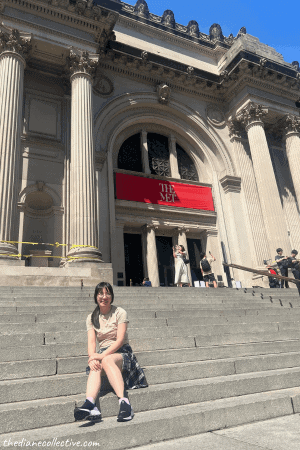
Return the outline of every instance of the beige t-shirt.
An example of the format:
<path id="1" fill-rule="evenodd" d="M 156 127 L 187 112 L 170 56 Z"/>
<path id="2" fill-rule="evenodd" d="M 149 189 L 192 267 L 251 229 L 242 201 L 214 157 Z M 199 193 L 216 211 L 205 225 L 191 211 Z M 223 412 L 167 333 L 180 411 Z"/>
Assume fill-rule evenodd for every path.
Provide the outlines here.
<path id="1" fill-rule="evenodd" d="M 112 305 L 109 313 L 105 315 L 101 314 L 99 317 L 100 329 L 96 329 L 93 325 L 91 319 L 92 313 L 88 316 L 86 321 L 87 331 L 94 329 L 96 333 L 96 337 L 100 348 L 105 348 L 110 346 L 116 341 L 117 337 L 117 332 L 118 324 L 124 323 L 128 323 L 129 321 L 127 318 L 127 312 L 123 308 Z M 129 344 L 128 336 L 126 331 L 124 339 L 123 344 Z"/>

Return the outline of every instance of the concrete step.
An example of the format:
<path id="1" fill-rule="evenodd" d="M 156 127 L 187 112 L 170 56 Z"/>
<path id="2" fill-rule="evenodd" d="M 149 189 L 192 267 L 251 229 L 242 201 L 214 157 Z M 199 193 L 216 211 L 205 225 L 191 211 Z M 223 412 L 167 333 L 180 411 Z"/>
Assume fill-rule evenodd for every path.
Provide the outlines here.
<path id="1" fill-rule="evenodd" d="M 245 329 L 240 333 L 225 333 L 221 334 L 220 330 L 217 330 L 220 334 L 211 334 L 211 327 L 199 327 L 196 331 L 195 335 L 183 336 L 179 331 L 172 333 L 172 330 L 168 331 L 170 337 L 158 337 L 153 333 L 153 329 L 148 329 L 150 335 L 147 339 L 144 334 L 138 339 L 138 329 L 133 329 L 130 341 L 133 348 L 137 351 L 142 351 L 185 347 L 206 346 L 226 344 L 244 343 L 270 341 L 277 341 L 295 339 L 300 339 L 300 332 L 298 328 L 272 332 L 266 332 L 264 329 L 260 332 L 245 333 Z M 14 334 L 0 335 L 0 348 L 15 347 L 20 347 L 62 344 L 71 345 L 75 343 L 87 345 L 87 338 L 86 331 L 75 333 L 70 332 L 28 333 L 18 333 Z M 132 336 L 137 332 L 135 338 Z M 160 334 L 163 334 L 164 329 Z"/>
<path id="2" fill-rule="evenodd" d="M 161 365 L 166 364 L 219 359 L 243 356 L 265 355 L 272 354 L 299 352 L 299 340 L 293 338 L 280 341 L 236 344 L 216 345 L 208 347 L 195 347 L 195 343 L 192 338 L 188 338 L 190 347 L 180 347 L 181 341 L 177 339 L 178 344 L 177 348 L 171 348 L 152 351 L 136 351 L 135 353 L 139 361 L 142 366 L 153 365 Z M 86 343 L 76 344 L 65 344 L 43 345 L 32 347 L 8 347 L 4 349 L 0 349 L 0 361 L 5 362 L 11 362 L 41 359 L 70 358 L 75 360 L 78 357 L 87 357 L 87 347 Z M 151 343 L 155 342 L 154 339 Z"/>
<path id="3" fill-rule="evenodd" d="M 18 432 L 11 434 L 3 434 L 0 439 L 1 445 L 12 448 L 15 442 L 31 443 L 40 441 L 42 446 L 44 442 L 49 445 L 60 446 L 76 445 L 83 446 L 97 446 L 101 450 L 119 450 L 192 435 L 196 433 L 202 433 L 282 416 L 300 412 L 299 403 L 299 389 L 287 389 L 276 391 L 192 404 L 184 405 L 177 408 L 165 408 L 137 413 L 132 421 L 126 424 L 117 422 L 115 417 L 108 418 L 93 426 L 85 426 L 80 423 L 71 423 L 55 426 L 56 421 L 55 414 L 57 408 L 49 404 L 48 414 L 42 418 L 44 422 L 44 428 L 34 430 Z M 63 397 L 59 408 L 64 409 L 66 422 L 73 411 L 69 412 L 72 402 Z M 7 413 L 8 421 L 15 422 L 17 418 Z M 32 411 L 28 405 L 28 419 Z"/>
<path id="4" fill-rule="evenodd" d="M 86 331 L 86 320 L 87 314 L 77 320 L 69 321 L 64 321 L 64 317 L 60 315 L 60 321 L 43 322 L 27 323 L 12 323 L 2 324 L 1 327 L 0 333 L 14 333 L 18 332 L 22 333 L 37 332 L 54 332 L 73 331 L 75 328 L 78 332 L 80 330 Z M 131 319 L 129 326 L 131 328 L 151 327 L 152 328 L 167 328 L 167 319 L 148 319 L 140 318 L 138 319 Z"/>
<path id="5" fill-rule="evenodd" d="M 285 317 L 288 319 L 293 316 L 295 318 L 300 316 L 297 310 L 295 311 L 291 308 L 275 308 L 253 309 L 249 310 L 245 309 L 232 309 L 225 308 L 221 309 L 186 309 L 180 312 L 181 321 L 186 320 L 220 320 L 227 319 L 225 320 L 236 322 L 240 316 L 245 322 L 253 320 L 260 321 L 268 320 L 268 317 Z M 50 313 L 24 313 L 8 312 L 0 313 L 0 323 L 9 323 L 58 322 L 70 322 L 74 321 L 85 320 L 92 309 L 87 308 L 83 310 L 69 312 L 68 310 L 57 312 L 56 307 L 53 307 Z M 133 320 L 148 319 L 152 319 L 156 318 L 166 320 L 178 319 L 179 310 L 165 310 L 156 312 L 147 310 L 135 310 L 127 309 L 131 325 Z"/>
<path id="6" fill-rule="evenodd" d="M 246 316 L 233 316 L 197 317 L 177 319 L 173 318 L 157 318 L 149 319 L 141 318 L 131 319 L 129 316 L 129 328 L 158 328 L 173 327 L 179 325 L 191 329 L 194 327 L 202 325 L 209 325 L 214 326 L 218 325 L 241 324 L 254 324 L 281 323 L 285 322 L 288 323 L 288 319 L 292 318 L 294 322 L 300 322 L 300 314 L 295 314 L 290 317 L 279 315 L 275 316 L 273 315 L 263 316 L 256 316 L 252 315 Z M 46 332 L 73 331 L 75 327 L 78 330 L 86 330 L 86 314 L 79 314 L 77 317 L 73 314 L 73 321 L 69 317 L 59 316 L 55 322 L 51 316 L 51 321 L 39 322 L 34 322 L 31 315 L 29 315 L 30 322 L 24 323 L 23 315 L 19 315 L 22 321 L 21 323 L 15 322 L 2 323 L 1 328 L 1 333 L 13 333 L 18 332 L 22 333 L 37 332 Z M 14 320 L 18 321 L 18 316 L 14 316 Z M 66 322 L 65 318 L 69 320 Z"/>
<path id="7" fill-rule="evenodd" d="M 300 389 L 296 387 L 299 379 L 300 368 L 271 371 L 263 374 L 257 373 L 242 375 L 234 375 L 183 382 L 168 383 L 163 385 L 151 386 L 147 389 L 142 389 L 130 392 L 130 398 L 134 409 L 136 413 L 146 412 L 149 416 L 157 417 L 162 409 L 170 408 L 168 414 L 172 416 L 179 414 L 188 405 L 188 411 L 193 412 L 196 405 L 205 407 L 208 401 L 214 413 L 208 426 L 212 426 L 218 415 L 217 401 L 223 399 L 223 408 L 235 399 L 239 399 L 238 403 L 247 404 L 250 395 L 260 393 L 260 401 L 268 399 L 281 398 L 284 394 L 275 392 L 277 391 L 295 388 L 294 395 L 300 396 Z M 76 402 L 82 402 L 84 395 L 70 395 L 66 397 L 62 395 L 58 398 L 48 398 L 40 400 L 4 404 L 0 406 L 0 417 L 3 433 L 14 432 L 64 423 L 73 423 L 73 410 Z M 100 403 L 104 418 L 117 415 L 118 406 L 115 396 L 108 394 L 101 398 Z M 280 405 L 276 407 L 276 401 L 272 408 L 277 410 L 277 415 L 287 414 L 287 410 Z M 288 413 L 294 413 L 289 392 Z M 253 418 L 257 417 L 254 410 L 250 413 Z M 265 418 L 270 418 L 270 410 Z M 263 408 L 267 408 L 266 403 Z M 48 423 L 44 418 L 48 418 Z M 132 423 L 137 423 L 135 419 Z"/>
<path id="8" fill-rule="evenodd" d="M 177 355 L 177 361 L 170 359 L 169 363 L 165 362 L 160 365 L 156 364 L 155 352 L 153 352 L 145 358 L 141 357 L 139 361 L 142 366 L 147 366 L 146 371 L 147 379 L 149 384 L 154 384 L 193 379 L 198 378 L 212 377 L 229 374 L 242 373 L 271 370 L 283 368 L 300 367 L 300 352 L 290 352 L 250 356 L 217 358 L 217 359 L 210 358 L 207 360 L 198 360 L 189 361 L 186 357 L 183 362 Z M 28 360 L 8 362 L 0 363 L 0 380 L 22 379 L 26 378 L 50 376 L 58 374 L 84 373 L 87 365 L 87 356 L 80 356 L 78 357 L 72 357 Z M 145 359 L 149 361 L 145 365 Z M 183 354 L 186 350 L 181 349 Z"/>

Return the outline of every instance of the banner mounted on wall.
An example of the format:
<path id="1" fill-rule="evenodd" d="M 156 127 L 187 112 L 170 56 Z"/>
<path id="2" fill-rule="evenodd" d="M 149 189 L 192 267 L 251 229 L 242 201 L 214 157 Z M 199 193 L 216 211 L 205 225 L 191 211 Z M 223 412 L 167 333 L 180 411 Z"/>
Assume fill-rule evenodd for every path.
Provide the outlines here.
<path id="1" fill-rule="evenodd" d="M 212 192 L 210 187 L 194 185 L 183 183 L 136 176 L 122 173 L 116 173 L 116 198 L 122 200 L 126 200 L 147 203 L 203 210 L 214 211 Z"/>

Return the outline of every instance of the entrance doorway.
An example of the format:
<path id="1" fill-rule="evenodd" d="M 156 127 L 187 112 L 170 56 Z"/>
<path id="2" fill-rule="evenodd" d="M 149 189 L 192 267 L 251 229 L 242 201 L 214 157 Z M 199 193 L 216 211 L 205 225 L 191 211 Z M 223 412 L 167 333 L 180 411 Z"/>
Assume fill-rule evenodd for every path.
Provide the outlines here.
<path id="1" fill-rule="evenodd" d="M 202 251 L 201 240 L 199 239 L 192 239 L 188 238 L 187 241 L 188 249 L 192 279 L 192 283 L 194 286 L 194 282 L 197 281 L 203 280 L 202 271 L 201 273 L 200 264 L 200 254 Z"/>
<path id="2" fill-rule="evenodd" d="M 141 234 L 134 234 L 124 233 L 124 243 L 125 263 L 126 285 L 130 287 L 130 280 L 132 280 L 133 285 L 140 285 L 142 282 L 144 277 L 143 268 L 142 247 Z"/>
<path id="3" fill-rule="evenodd" d="M 164 286 L 168 286 L 173 285 L 174 281 L 174 261 L 172 247 L 172 237 L 160 236 L 156 236 L 157 256 L 158 260 L 158 264 L 160 285 Z"/>

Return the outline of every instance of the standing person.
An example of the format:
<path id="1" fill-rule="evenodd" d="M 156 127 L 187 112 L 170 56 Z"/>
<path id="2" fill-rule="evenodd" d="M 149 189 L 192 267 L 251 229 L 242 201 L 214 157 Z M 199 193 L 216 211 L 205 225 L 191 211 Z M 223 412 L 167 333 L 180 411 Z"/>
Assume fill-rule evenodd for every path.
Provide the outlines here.
<path id="1" fill-rule="evenodd" d="M 207 288 L 209 288 L 209 281 L 213 282 L 214 288 L 217 288 L 217 283 L 211 266 L 216 260 L 212 254 L 210 253 L 211 258 L 207 258 L 206 254 L 202 251 L 200 254 L 200 260 L 201 258 L 200 264 L 200 268 Z"/>
<path id="2" fill-rule="evenodd" d="M 277 254 L 275 257 L 275 261 L 276 261 L 281 274 L 281 276 L 288 277 L 288 258 L 284 256 L 283 255 L 283 250 L 280 248 L 279 248 L 276 250 Z M 285 288 L 289 288 L 288 281 L 286 280 L 280 280 L 280 287 L 283 288 L 285 284 Z"/>
<path id="3" fill-rule="evenodd" d="M 123 308 L 112 305 L 114 298 L 113 287 L 107 282 L 101 282 L 95 287 L 94 300 L 97 306 L 93 312 L 88 316 L 86 321 L 88 336 L 88 365 L 87 372 L 89 375 L 87 383 L 86 400 L 81 407 L 76 407 L 74 411 L 74 416 L 76 420 L 101 420 L 101 413 L 96 406 L 95 402 L 101 386 L 101 376 L 104 370 L 111 385 L 119 399 L 120 410 L 116 421 L 123 422 L 128 421 L 132 419 L 134 414 L 125 389 L 131 389 L 147 387 L 147 383 L 143 371 L 140 367 L 133 353 L 128 341 L 127 330 L 127 325 L 128 321 L 126 312 Z M 98 340 L 99 346 L 99 350 L 96 354 L 96 344 Z"/>
<path id="4" fill-rule="evenodd" d="M 298 255 L 298 251 L 296 250 L 292 250 L 291 253 L 291 257 L 288 258 L 288 267 L 290 267 L 294 276 L 295 279 L 300 280 L 300 262 L 296 260 L 296 256 Z M 300 296 L 300 283 L 296 283 L 299 294 Z"/>
<path id="5" fill-rule="evenodd" d="M 186 253 L 185 249 L 183 245 L 178 245 L 174 248 L 173 246 L 173 256 L 175 259 L 175 284 L 179 285 L 181 288 L 183 283 L 187 283 L 190 288 L 190 284 L 188 276 L 187 266 L 184 261 L 186 258 Z"/>

